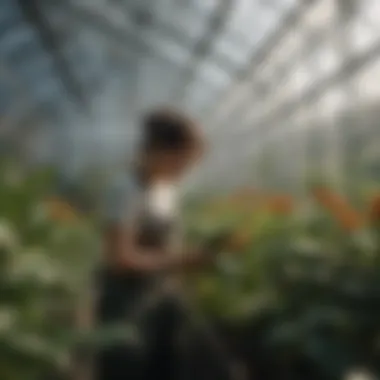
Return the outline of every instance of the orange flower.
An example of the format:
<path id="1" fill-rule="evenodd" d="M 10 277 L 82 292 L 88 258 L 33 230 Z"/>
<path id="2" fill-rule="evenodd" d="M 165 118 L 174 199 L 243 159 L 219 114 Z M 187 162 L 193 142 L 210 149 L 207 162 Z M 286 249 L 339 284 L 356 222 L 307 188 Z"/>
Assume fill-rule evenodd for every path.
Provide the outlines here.
<path id="1" fill-rule="evenodd" d="M 235 193 L 231 194 L 227 199 L 227 201 L 231 206 L 236 207 L 249 207 L 253 205 L 257 199 L 258 194 L 256 190 L 252 188 L 247 187 L 235 192 Z"/>
<path id="2" fill-rule="evenodd" d="M 246 230 L 246 231 L 241 230 L 236 232 L 235 232 L 231 237 L 227 243 L 226 248 L 232 252 L 240 252 L 248 248 L 252 242 L 252 235 L 253 237 L 252 231 L 250 231 Z"/>
<path id="3" fill-rule="evenodd" d="M 328 210 L 339 224 L 343 228 L 348 231 L 354 231 L 360 228 L 363 224 L 363 220 L 360 214 L 344 199 L 339 195 L 324 187 L 320 187 L 313 189 L 312 193 L 318 203 Z"/>
<path id="4" fill-rule="evenodd" d="M 294 208 L 294 203 L 293 198 L 287 195 L 280 195 L 276 196 L 273 196 L 266 200 L 266 207 L 269 211 L 279 215 L 287 215 L 291 214 Z"/>
<path id="5" fill-rule="evenodd" d="M 238 198 L 247 200 L 251 200 L 255 198 L 257 194 L 257 192 L 254 188 L 246 187 L 248 188 L 244 188 L 237 192 L 236 192 L 234 196 Z"/>
<path id="6" fill-rule="evenodd" d="M 70 205 L 59 199 L 55 198 L 51 198 L 46 201 L 47 208 L 50 219 L 54 221 L 62 221 L 66 222 L 75 220 L 77 219 L 77 215 L 75 211 Z"/>
<path id="7" fill-rule="evenodd" d="M 370 204 L 369 217 L 369 221 L 376 224 L 380 222 L 380 194 L 377 194 L 372 200 Z"/>

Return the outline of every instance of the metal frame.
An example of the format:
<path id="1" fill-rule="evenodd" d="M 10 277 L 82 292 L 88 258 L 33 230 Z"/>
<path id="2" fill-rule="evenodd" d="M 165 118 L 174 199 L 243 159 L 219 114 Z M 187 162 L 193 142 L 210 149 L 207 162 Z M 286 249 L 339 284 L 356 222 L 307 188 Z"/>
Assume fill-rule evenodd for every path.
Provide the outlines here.
<path id="1" fill-rule="evenodd" d="M 43 46 L 52 58 L 54 63 L 55 69 L 62 82 L 68 94 L 82 107 L 86 109 L 88 105 L 84 91 L 81 85 L 71 69 L 70 65 L 61 51 L 59 40 L 52 29 L 50 24 L 45 14 L 41 8 L 41 3 L 37 0 L 17 0 L 20 8 L 25 18 L 35 29 Z"/>
<path id="2" fill-rule="evenodd" d="M 112 41 L 117 44 L 128 49 L 127 55 L 132 55 L 152 57 L 157 56 L 172 63 L 172 59 L 162 52 L 160 48 L 152 44 L 147 38 L 137 34 L 135 28 L 121 27 L 113 25 L 107 17 L 107 16 L 87 7 L 63 0 L 50 0 L 69 16 L 71 20 L 77 23 L 81 26 L 86 26 L 93 29 L 96 33 L 100 33 L 108 37 Z M 189 45 L 189 40 L 184 32 L 175 28 L 170 25 L 161 23 L 159 20 L 155 20 L 156 24 L 151 33 L 158 33 L 163 40 L 170 39 L 178 45 Z M 223 70 L 232 66 L 229 57 L 223 57 L 223 61 L 218 62 Z M 127 6 L 123 8 L 125 12 L 130 12 L 134 9 Z"/>
<path id="3" fill-rule="evenodd" d="M 212 123 L 214 117 L 217 116 L 228 101 L 229 96 L 233 95 L 236 88 L 242 83 L 246 81 L 251 82 L 251 78 L 259 70 L 273 50 L 281 40 L 282 37 L 303 14 L 308 8 L 314 4 L 316 0 L 302 0 L 301 4 L 291 9 L 283 18 L 280 24 L 271 35 L 267 37 L 265 42 L 260 47 L 254 46 L 248 63 L 236 71 L 233 76 L 234 78 L 232 84 L 221 97 L 215 100 L 214 104 L 207 106 L 202 112 L 206 115 L 205 118 L 208 123 Z"/>
<path id="4" fill-rule="evenodd" d="M 354 102 L 358 95 L 349 84 L 353 78 L 369 64 L 380 57 L 380 38 L 375 44 L 366 50 L 352 56 L 342 55 L 343 61 L 342 65 L 306 88 L 302 93 L 282 102 L 269 113 L 247 120 L 247 116 L 252 112 L 250 108 L 254 102 L 256 97 L 263 97 L 258 94 L 255 78 L 260 76 L 266 60 L 270 60 L 271 52 L 267 51 L 267 58 L 263 60 L 261 66 L 252 67 L 250 71 L 246 71 L 245 79 L 247 88 L 252 87 L 226 111 L 222 110 L 229 102 L 231 105 L 231 92 L 227 92 L 224 103 L 217 105 L 209 117 L 214 128 L 212 132 L 214 142 L 218 150 L 226 152 L 226 148 L 236 144 L 240 152 L 240 159 L 231 159 L 230 170 L 223 164 L 221 170 L 217 171 L 218 163 L 216 157 L 208 164 L 210 168 L 214 167 L 213 174 L 213 184 L 218 183 L 223 184 L 230 171 L 239 170 L 244 170 L 241 165 L 256 154 L 260 155 L 261 146 L 265 145 L 265 137 L 274 132 L 279 132 L 291 122 L 291 117 L 299 110 L 303 108 L 307 109 L 330 89 L 339 86 L 347 86 L 347 95 Z M 294 142 L 278 136 L 277 140 L 284 146 L 293 144 L 293 151 L 298 160 L 304 161 L 304 169 L 308 167 L 306 150 L 296 152 Z M 333 38 L 333 35 L 328 33 L 339 31 L 343 37 L 343 41 L 337 45 L 342 48 L 348 43 L 350 38 L 345 31 L 345 25 L 335 22 L 335 31 L 327 31 L 325 38 Z M 279 84 L 271 88 L 275 82 L 264 84 L 264 94 L 267 98 L 266 103 L 270 102 L 269 96 L 275 91 Z M 303 58 L 308 57 L 313 44 L 309 43 L 300 53 Z M 345 13 L 345 17 L 339 16 L 343 22 L 347 23 L 354 15 Z M 231 86 L 231 91 L 240 85 L 241 81 L 236 82 L 238 83 Z M 290 68 L 296 59 L 292 56 L 292 62 L 287 62 Z M 336 154 L 342 155 L 341 149 L 337 146 Z M 273 43 L 273 47 L 282 42 L 280 38 L 277 43 Z M 336 132 L 341 135 L 346 133 L 341 130 Z M 207 175 L 199 181 L 207 181 Z M 253 110 L 253 115 L 258 115 L 258 111 Z M 307 131 L 300 133 L 306 136 Z M 298 13 L 301 18 L 304 13 Z M 357 121 L 350 120 L 357 125 Z M 291 129 L 295 126 L 287 126 Z M 307 5 L 311 5 L 311 1 Z"/>
<path id="5" fill-rule="evenodd" d="M 233 0 L 221 0 L 219 6 L 212 14 L 208 24 L 208 28 L 204 35 L 195 45 L 192 51 L 190 59 L 187 63 L 183 70 L 182 80 L 177 88 L 173 91 L 173 100 L 182 104 L 184 103 L 189 86 L 193 83 L 196 76 L 199 65 L 207 56 L 212 48 L 214 41 L 223 31 L 233 5 Z"/>
<path id="6" fill-rule="evenodd" d="M 13 0 L 18 2 L 25 18 L 37 33 L 46 51 L 52 59 L 57 76 L 79 108 L 83 110 L 96 90 L 91 90 L 86 78 L 75 70 L 77 63 L 72 61 L 63 51 L 64 44 L 61 39 L 62 27 L 54 23 L 54 12 L 59 14 L 74 29 L 85 28 L 106 37 L 109 42 L 117 48 L 119 59 L 108 65 L 118 64 L 121 68 L 123 58 L 133 62 L 138 67 L 141 60 L 151 60 L 159 66 L 167 63 L 178 66 L 179 76 L 178 82 L 168 95 L 168 99 L 184 108 L 195 84 L 198 84 L 198 75 L 202 65 L 212 59 L 212 63 L 230 77 L 230 83 L 225 90 L 215 90 L 215 98 L 199 110 L 196 106 L 191 107 L 193 112 L 200 115 L 218 152 L 222 151 L 224 146 L 230 146 L 232 142 L 238 143 L 242 162 L 247 159 L 246 152 L 253 149 L 252 140 L 262 140 L 269 134 L 281 127 L 285 128 L 297 111 L 308 108 L 322 95 L 334 86 L 346 86 L 348 91 L 356 92 L 348 84 L 353 76 L 380 55 L 380 48 L 378 44 L 354 57 L 346 58 L 342 67 L 338 68 L 304 89 L 302 94 L 285 98 L 274 104 L 271 97 L 283 83 L 281 79 L 284 74 L 295 68 L 296 59 L 304 59 L 309 55 L 314 44 L 313 40 L 297 52 L 297 57 L 293 56 L 275 65 L 275 77 L 272 73 L 265 79 L 262 75 L 272 63 L 273 54 L 283 41 L 283 36 L 294 30 L 305 27 L 303 19 L 305 14 L 318 4 L 318 0 L 301 0 L 284 14 L 280 23 L 269 35 L 263 37 L 263 42 L 252 47 L 248 61 L 238 67 L 230 57 L 221 57 L 213 51 L 214 41 L 228 29 L 228 21 L 234 1 L 230 0 L 222 0 L 208 16 L 207 28 L 194 44 L 178 23 L 167 23 L 156 13 L 149 16 L 146 23 L 133 21 L 136 7 L 143 12 L 149 11 L 149 2 L 140 3 L 121 1 L 107 3 L 101 11 L 94 6 L 71 0 Z M 169 55 L 154 41 L 168 41 L 188 51 L 189 57 L 185 62 Z M 333 26 L 340 28 L 352 18 L 355 12 L 353 0 L 348 5 L 345 0 L 334 0 L 334 4 L 345 6 L 340 11 L 341 26 L 336 19 Z M 321 31 L 325 38 L 336 38 L 336 33 L 323 28 L 315 33 L 305 29 L 306 38 L 317 38 Z M 117 25 L 112 22 L 111 9 L 118 9 L 126 14 L 126 22 Z M 260 102 L 272 107 L 269 114 L 260 109 Z M 66 43 L 75 47 L 74 37 L 69 35 Z M 231 158 L 231 166 L 239 165 L 238 158 Z M 217 165 L 217 151 L 209 165 Z M 135 74 L 137 82 L 144 74 L 143 70 Z M 352 93 L 350 97 L 354 99 L 358 94 Z M 341 28 L 343 38 L 348 38 Z M 206 79 L 205 85 L 213 86 Z M 310 66 L 311 72 L 317 69 Z M 255 109 L 251 104 L 257 104 Z"/>

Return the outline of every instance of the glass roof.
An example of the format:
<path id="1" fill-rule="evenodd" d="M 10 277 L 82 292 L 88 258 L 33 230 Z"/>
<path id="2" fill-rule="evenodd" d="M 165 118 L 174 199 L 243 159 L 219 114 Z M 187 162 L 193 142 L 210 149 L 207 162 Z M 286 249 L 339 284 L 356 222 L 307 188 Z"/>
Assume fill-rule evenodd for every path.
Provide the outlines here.
<path id="1" fill-rule="evenodd" d="M 33 117 L 51 127 L 51 133 L 66 136 L 67 146 L 88 153 L 96 145 L 95 157 L 108 157 L 112 152 L 120 157 L 125 149 L 121 141 L 132 148 L 135 136 L 136 117 L 147 107 L 160 104 L 173 104 L 190 112 L 202 120 L 216 150 L 209 159 L 211 165 L 217 165 L 222 147 L 230 142 L 246 140 L 242 159 L 246 159 L 246 152 L 252 150 L 252 142 L 264 129 L 273 128 L 284 115 L 296 118 L 301 94 L 310 91 L 310 100 L 320 92 L 326 92 L 323 82 L 343 67 L 345 60 L 339 49 L 338 14 L 355 13 L 355 17 L 349 18 L 346 35 L 351 39 L 350 48 L 354 55 L 376 47 L 380 38 L 378 0 L 154 0 L 42 0 L 38 2 L 22 0 L 3 0 L 0 5 L 0 109 L 9 131 L 17 130 Z M 86 148 L 71 143 L 73 134 L 81 136 Z M 317 82 L 322 84 L 313 93 L 310 89 Z M 16 108 L 23 102 L 24 116 Z M 238 162 L 238 157 L 229 160 Z"/>

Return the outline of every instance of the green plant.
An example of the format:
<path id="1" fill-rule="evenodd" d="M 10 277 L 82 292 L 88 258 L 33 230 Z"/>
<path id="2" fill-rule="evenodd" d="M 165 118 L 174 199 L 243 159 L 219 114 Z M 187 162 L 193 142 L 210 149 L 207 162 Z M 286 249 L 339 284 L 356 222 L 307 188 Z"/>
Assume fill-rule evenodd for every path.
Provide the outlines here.
<path id="1" fill-rule="evenodd" d="M 8 163 L 1 166 L 0 173 L 0 207 L 1 211 L 0 226 L 0 365 L 1 380 L 38 379 L 43 375 L 64 365 L 71 344 L 68 332 L 71 326 L 72 313 L 79 290 L 83 286 L 98 246 L 91 221 L 80 215 L 71 220 L 66 220 L 51 212 L 51 206 L 47 199 L 53 188 L 53 174 L 51 170 L 42 169 L 31 173 L 26 173 L 19 167 Z"/>
<path id="2" fill-rule="evenodd" d="M 374 224 L 358 224 L 356 229 L 345 230 L 336 215 L 310 199 L 300 202 L 289 215 L 275 214 L 259 207 L 251 212 L 246 204 L 225 214 L 234 215 L 231 225 L 232 230 L 251 230 L 253 238 L 238 252 L 231 252 L 227 245 L 220 258 L 219 265 L 211 272 L 198 275 L 192 282 L 201 308 L 208 314 L 236 325 L 244 324 L 260 331 L 262 350 L 267 352 L 273 365 L 280 366 L 284 357 L 289 364 L 307 360 L 324 379 L 340 379 L 348 368 L 365 361 L 367 365 L 375 365 L 379 358 L 378 338 L 380 331 L 380 301 L 376 295 L 380 290 L 379 266 L 380 262 L 379 231 Z M 207 229 L 202 230 L 205 235 L 225 222 L 223 215 L 215 214 L 214 218 L 208 214 Z M 192 223 L 202 229 L 201 220 Z M 246 345 L 255 345 L 253 340 Z M 245 217 L 237 218 L 238 213 Z"/>

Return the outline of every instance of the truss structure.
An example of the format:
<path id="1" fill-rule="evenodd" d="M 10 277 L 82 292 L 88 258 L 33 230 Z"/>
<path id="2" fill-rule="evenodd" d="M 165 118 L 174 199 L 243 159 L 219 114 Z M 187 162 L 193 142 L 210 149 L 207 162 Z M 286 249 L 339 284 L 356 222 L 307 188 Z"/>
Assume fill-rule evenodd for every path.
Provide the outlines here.
<path id="1" fill-rule="evenodd" d="M 214 188 L 239 185 L 251 182 L 272 186 L 295 187 L 308 170 L 325 170 L 331 177 L 344 176 L 344 168 L 347 164 L 349 140 L 362 141 L 365 135 L 369 144 L 379 144 L 379 129 L 374 126 L 376 103 L 380 94 L 380 3 L 376 0 L 154 0 L 3 0 L 0 5 L 0 131 L 2 138 L 15 144 L 30 137 L 31 125 L 45 128 L 58 141 L 57 148 L 51 150 L 62 159 L 70 149 L 75 162 L 86 156 L 89 160 L 99 157 L 120 156 L 124 150 L 133 146 L 136 119 L 141 111 L 150 106 L 165 103 L 182 108 L 200 119 L 211 144 L 211 152 L 194 179 L 195 183 Z M 269 149 L 272 153 L 273 169 L 270 174 L 261 165 Z M 365 159 L 366 154 L 363 143 L 356 146 L 357 154 Z"/>

